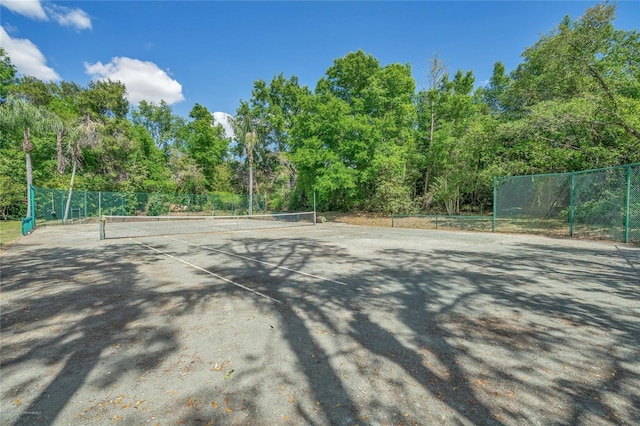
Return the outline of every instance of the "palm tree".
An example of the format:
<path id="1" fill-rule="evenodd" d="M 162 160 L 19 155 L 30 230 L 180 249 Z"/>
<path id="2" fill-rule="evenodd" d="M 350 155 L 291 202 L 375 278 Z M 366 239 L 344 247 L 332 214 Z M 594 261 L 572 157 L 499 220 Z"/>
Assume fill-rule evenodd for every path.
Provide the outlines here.
<path id="1" fill-rule="evenodd" d="M 246 102 L 242 102 L 237 114 L 233 121 L 234 134 L 239 145 L 243 147 L 249 166 L 249 207 L 248 211 L 249 215 L 252 215 L 253 200 L 253 168 L 254 152 L 258 139 L 256 120 L 252 115 L 248 105 Z"/>
<path id="2" fill-rule="evenodd" d="M 35 106 L 22 98 L 14 96 L 8 96 L 5 101 L 0 106 L 0 125 L 11 131 L 21 131 L 23 136 L 21 144 L 25 154 L 26 170 L 27 196 L 27 212 L 26 217 L 31 217 L 31 199 L 30 188 L 33 182 L 33 175 L 31 157 L 33 146 L 31 139 L 31 134 L 44 134 L 48 132 L 56 132 L 61 131 L 63 125 L 61 120 L 54 114 L 40 107 Z"/>
<path id="3" fill-rule="evenodd" d="M 97 122 L 92 121 L 88 114 L 78 121 L 76 126 L 72 128 L 68 137 L 68 150 L 71 157 L 72 169 L 69 191 L 63 218 L 63 224 L 67 221 L 70 207 L 73 188 L 76 171 L 83 157 L 82 149 L 88 147 L 93 147 L 99 142 L 99 126 Z"/>

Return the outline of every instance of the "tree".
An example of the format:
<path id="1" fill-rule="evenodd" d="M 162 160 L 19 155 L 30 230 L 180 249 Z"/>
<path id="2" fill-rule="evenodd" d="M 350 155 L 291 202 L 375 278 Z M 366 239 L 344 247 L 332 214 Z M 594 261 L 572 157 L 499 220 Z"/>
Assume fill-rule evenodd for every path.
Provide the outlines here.
<path id="1" fill-rule="evenodd" d="M 10 217 L 19 217 L 25 215 L 23 186 L 24 184 L 20 178 L 24 171 L 19 169 L 22 158 L 20 150 L 7 149 L 5 148 L 0 156 L 0 193 L 0 220 L 6 220 Z"/>
<path id="2" fill-rule="evenodd" d="M 25 155 L 26 173 L 27 195 L 27 209 L 26 216 L 31 217 L 31 203 L 30 188 L 33 183 L 33 172 L 31 160 L 31 153 L 33 149 L 33 144 L 31 140 L 32 133 L 44 134 L 51 131 L 55 132 L 60 130 L 62 126 L 62 122 L 58 117 L 44 109 L 33 105 L 21 98 L 10 96 L 6 100 L 0 107 L 0 126 L 11 131 L 17 131 L 22 133 L 22 139 L 21 146 Z"/>
<path id="3" fill-rule="evenodd" d="M 388 212 L 408 209 L 411 202 L 411 187 L 415 178 L 413 172 L 416 151 L 414 130 L 416 114 L 413 98 L 415 85 L 409 64 L 392 64 L 382 67 L 374 57 L 358 50 L 336 60 L 318 83 L 315 95 L 308 97 L 301 114 L 295 120 L 292 142 L 291 158 L 298 173 L 297 191 L 300 197 L 316 190 L 320 205 L 324 208 L 347 210 L 356 207 Z"/>
<path id="4" fill-rule="evenodd" d="M 506 74 L 506 70 L 504 65 L 500 60 L 494 64 L 493 72 L 488 86 L 480 91 L 484 103 L 487 104 L 493 114 L 498 115 L 507 112 L 507 108 L 504 97 L 512 81 L 510 77 Z"/>
<path id="5" fill-rule="evenodd" d="M 333 65 L 326 71 L 325 75 L 318 83 L 315 91 L 317 95 L 331 95 L 357 108 L 362 105 L 361 100 L 363 92 L 367 89 L 370 79 L 380 67 L 379 61 L 371 55 L 368 55 L 360 49 L 356 52 L 352 52 L 341 58 L 335 60 Z"/>
<path id="6" fill-rule="evenodd" d="M 93 120 L 120 119 L 125 119 L 129 109 L 129 103 L 126 96 L 126 87 L 120 82 L 108 80 L 106 81 L 93 81 L 89 82 L 88 88 L 80 93 L 78 97 L 78 103 L 81 114 L 90 114 Z"/>
<path id="7" fill-rule="evenodd" d="M 422 152 L 423 171 L 423 192 L 422 207 L 425 208 L 430 204 L 429 190 L 432 166 L 425 155 L 433 144 L 436 127 L 436 118 L 438 115 L 438 106 L 440 100 L 439 89 L 444 79 L 447 75 L 447 68 L 445 63 L 440 59 L 438 55 L 434 55 L 428 62 L 428 72 L 427 77 L 428 85 L 427 89 L 418 93 L 417 102 L 418 128 L 419 147 Z"/>
<path id="8" fill-rule="evenodd" d="M 518 137 L 529 142 L 538 151 L 553 156 L 554 161 L 538 170 L 564 171 L 597 167 L 634 161 L 640 151 L 640 39 L 637 30 L 629 31 L 616 30 L 613 25 L 616 5 L 606 3 L 589 8 L 581 18 L 575 21 L 567 17 L 551 32 L 523 52 L 523 61 L 512 74 L 513 80 L 505 92 L 504 99 L 516 123 L 504 123 L 505 135 L 509 138 L 509 129 L 519 128 Z"/>
<path id="9" fill-rule="evenodd" d="M 78 166 L 83 157 L 82 151 L 84 148 L 96 146 L 99 139 L 99 126 L 97 122 L 92 121 L 89 115 L 85 115 L 71 130 L 68 135 L 68 149 L 72 165 L 72 170 L 67 201 L 63 218 L 63 223 L 67 222 L 72 197 L 74 181 Z"/>
<path id="10" fill-rule="evenodd" d="M 168 154 L 170 147 L 174 143 L 181 128 L 186 124 L 184 119 L 178 116 L 173 115 L 171 108 L 163 99 L 159 105 L 142 100 L 136 109 L 133 109 L 131 113 L 131 120 L 134 125 L 141 125 L 146 128 L 158 148 L 162 150 L 165 154 Z"/>
<path id="11" fill-rule="evenodd" d="M 247 161 L 249 170 L 248 185 L 248 193 L 249 197 L 248 210 L 249 215 L 252 215 L 253 205 L 253 169 L 254 151 L 258 141 L 258 121 L 252 112 L 247 101 L 242 101 L 233 120 L 233 124 L 234 132 L 238 146 L 243 152 Z"/>
<path id="12" fill-rule="evenodd" d="M 283 74 L 278 74 L 268 83 L 263 80 L 255 80 L 250 101 L 242 102 L 236 114 L 236 127 L 239 126 L 233 151 L 238 156 L 244 158 L 244 162 L 238 162 L 237 174 L 242 180 L 241 188 L 245 188 L 246 174 L 245 168 L 252 176 L 251 181 L 257 193 L 274 195 L 269 199 L 270 204 L 280 209 L 289 203 L 289 197 L 296 183 L 296 173 L 288 154 L 290 150 L 292 129 L 297 118 L 302 110 L 303 101 L 310 93 L 307 87 L 300 87 L 297 77 L 285 78 Z M 251 149 L 247 150 L 247 130 L 256 134 L 250 137 Z"/>
<path id="13" fill-rule="evenodd" d="M 189 114 L 193 121 L 187 124 L 181 131 L 180 137 L 184 139 L 186 152 L 194 159 L 202 171 L 208 183 L 207 190 L 215 190 L 220 186 L 226 186 L 226 182 L 218 182 L 218 168 L 222 167 L 227 155 L 229 140 L 225 137 L 224 130 L 221 125 L 214 125 L 213 118 L 210 112 L 202 105 L 196 104 Z"/>
<path id="14" fill-rule="evenodd" d="M 14 83 L 15 77 L 17 72 L 15 67 L 12 63 L 9 56 L 6 53 L 4 49 L 0 47 L 0 101 L 4 100 L 4 98 L 9 94 L 9 89 Z"/>

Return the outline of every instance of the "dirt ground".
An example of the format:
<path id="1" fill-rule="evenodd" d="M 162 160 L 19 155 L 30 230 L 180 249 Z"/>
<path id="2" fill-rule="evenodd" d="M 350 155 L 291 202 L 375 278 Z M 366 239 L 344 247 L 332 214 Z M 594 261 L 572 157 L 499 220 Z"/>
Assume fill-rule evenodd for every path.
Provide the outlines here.
<path id="1" fill-rule="evenodd" d="M 355 214 L 331 212 L 319 213 L 319 215 L 326 217 L 327 221 L 330 222 L 343 223 L 353 225 L 384 227 L 389 227 L 391 224 L 391 217 L 371 214 Z"/>
<path id="2" fill-rule="evenodd" d="M 346 218 L 332 217 L 328 223 L 308 227 L 98 240 L 97 225 L 52 226 L 35 230 L 2 253 L 0 300 L 0 423 L 10 425 L 58 424 L 243 425 L 473 425 L 571 425 L 640 424 L 640 249 L 619 244 L 528 236 L 389 228 L 388 218 L 378 218 L 385 228 L 345 224 Z M 372 222 L 363 217 L 349 220 Z"/>

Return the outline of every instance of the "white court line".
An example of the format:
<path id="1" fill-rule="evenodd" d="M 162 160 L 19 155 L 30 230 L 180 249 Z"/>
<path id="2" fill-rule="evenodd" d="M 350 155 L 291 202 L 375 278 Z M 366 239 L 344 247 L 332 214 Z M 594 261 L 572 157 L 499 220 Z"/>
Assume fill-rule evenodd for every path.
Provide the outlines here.
<path id="1" fill-rule="evenodd" d="M 269 296 L 226 278 L 212 272 L 208 270 L 191 263 L 167 253 L 160 250 L 151 246 L 138 241 L 134 239 L 130 239 L 134 242 L 147 248 L 164 255 L 172 259 L 187 265 L 224 281 L 238 287 L 277 303 L 282 303 L 281 301 L 273 298 Z"/>
<path id="2" fill-rule="evenodd" d="M 257 263 L 284 270 L 305 276 L 340 285 L 349 286 L 346 283 L 317 275 L 308 273 L 290 268 L 252 258 L 229 252 L 190 242 L 170 237 L 166 237 L 166 238 L 189 245 L 195 246 L 203 249 L 220 253 L 230 256 Z"/>

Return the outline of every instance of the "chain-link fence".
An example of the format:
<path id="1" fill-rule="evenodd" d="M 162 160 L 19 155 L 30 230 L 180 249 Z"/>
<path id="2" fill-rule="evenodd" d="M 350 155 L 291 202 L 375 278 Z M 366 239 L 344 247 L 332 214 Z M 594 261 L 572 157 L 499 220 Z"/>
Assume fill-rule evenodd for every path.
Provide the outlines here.
<path id="1" fill-rule="evenodd" d="M 569 173 L 506 177 L 494 179 L 494 230 L 505 232 L 517 232 L 551 234 L 626 242 L 640 242 L 640 164 Z"/>
<path id="2" fill-rule="evenodd" d="M 139 216 L 186 215 L 241 215 L 249 213 L 249 196 L 234 194 L 176 194 L 154 193 L 101 192 L 77 190 L 72 192 L 70 202 L 68 190 L 41 188 L 35 187 L 32 192 L 34 201 L 33 216 L 36 224 L 84 223 L 93 219 L 97 220 L 102 215 Z M 267 209 L 266 204 L 266 196 L 262 194 L 255 194 L 252 198 L 252 213 L 265 213 Z M 67 211 L 67 202 L 69 206 Z"/>

